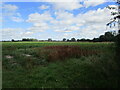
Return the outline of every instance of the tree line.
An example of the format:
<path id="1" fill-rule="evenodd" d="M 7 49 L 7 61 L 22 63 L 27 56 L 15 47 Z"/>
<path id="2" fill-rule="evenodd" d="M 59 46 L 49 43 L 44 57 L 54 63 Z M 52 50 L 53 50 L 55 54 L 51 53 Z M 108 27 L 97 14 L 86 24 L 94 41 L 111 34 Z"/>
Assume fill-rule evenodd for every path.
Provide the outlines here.
<path id="1" fill-rule="evenodd" d="M 75 41 L 79 42 L 80 41 L 81 42 L 82 41 L 95 42 L 114 42 L 116 40 L 117 36 L 118 33 L 115 31 L 108 32 L 110 31 L 107 32 L 106 31 L 104 35 L 101 35 L 97 38 L 93 38 L 92 40 L 83 38 L 82 39 L 78 39 L 72 38 L 69 40 L 70 39 L 63 38 L 63 41 L 70 41 L 75 42 Z"/>
<path id="2" fill-rule="evenodd" d="M 109 31 L 104 33 L 104 35 L 101 35 L 98 38 L 93 38 L 93 39 L 85 39 L 85 38 L 82 38 L 82 39 L 76 39 L 76 38 L 66 39 L 66 38 L 64 38 L 62 39 L 63 42 L 114 42 L 116 39 L 118 34 L 116 31 L 112 31 L 111 32 Z M 33 38 L 23 38 L 22 40 L 17 40 L 17 41 L 49 41 L 50 42 L 50 41 L 55 41 L 55 40 L 52 40 L 52 38 L 48 38 L 48 40 L 38 40 Z M 13 42 L 15 42 L 16 40 L 12 39 L 11 41 Z M 57 40 L 56 41 L 57 41 Z"/>

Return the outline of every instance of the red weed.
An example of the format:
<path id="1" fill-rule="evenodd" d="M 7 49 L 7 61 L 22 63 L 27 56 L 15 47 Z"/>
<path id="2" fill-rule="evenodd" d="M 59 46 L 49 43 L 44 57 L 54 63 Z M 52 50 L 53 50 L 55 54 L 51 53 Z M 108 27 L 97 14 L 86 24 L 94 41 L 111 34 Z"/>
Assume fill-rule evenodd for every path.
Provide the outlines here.
<path id="1" fill-rule="evenodd" d="M 78 58 L 82 56 L 86 56 L 96 54 L 99 52 L 92 50 L 83 49 L 79 46 L 70 46 L 65 45 L 61 46 L 51 46 L 43 47 L 41 51 L 42 56 L 43 54 L 47 56 L 47 60 L 49 61 L 64 60 L 67 58 Z"/>

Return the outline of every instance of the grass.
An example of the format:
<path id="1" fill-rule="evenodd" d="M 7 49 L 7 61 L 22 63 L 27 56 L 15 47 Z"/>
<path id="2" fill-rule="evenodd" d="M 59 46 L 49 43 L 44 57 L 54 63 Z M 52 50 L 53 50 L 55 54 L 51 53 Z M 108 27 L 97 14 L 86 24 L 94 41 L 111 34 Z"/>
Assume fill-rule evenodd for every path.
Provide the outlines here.
<path id="1" fill-rule="evenodd" d="M 119 77 L 120 75 L 118 65 L 114 57 L 115 53 L 114 48 L 114 43 L 104 43 L 74 42 L 44 42 L 46 43 L 40 42 L 4 42 L 2 43 L 3 47 L 3 52 L 2 50 L 3 56 L 3 88 L 99 88 L 103 87 L 110 88 L 118 88 L 120 83 L 120 79 Z M 6 54 L 7 55 L 13 56 L 13 58 L 6 58 Z"/>

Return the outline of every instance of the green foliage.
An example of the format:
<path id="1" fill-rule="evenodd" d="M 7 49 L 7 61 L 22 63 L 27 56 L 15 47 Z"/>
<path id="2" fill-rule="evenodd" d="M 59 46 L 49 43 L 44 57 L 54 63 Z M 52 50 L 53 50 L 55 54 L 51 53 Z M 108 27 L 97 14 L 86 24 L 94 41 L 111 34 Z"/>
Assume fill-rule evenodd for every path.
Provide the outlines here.
<path id="1" fill-rule="evenodd" d="M 119 65 L 120 63 L 120 31 L 119 29 L 119 33 L 116 37 L 116 59 Z"/>
<path id="2" fill-rule="evenodd" d="M 77 40 L 75 38 L 71 38 L 71 41 L 74 42 Z"/>
<path id="3" fill-rule="evenodd" d="M 23 38 L 22 41 L 39 41 L 37 39 L 29 38 Z"/>
<path id="4" fill-rule="evenodd" d="M 48 41 L 52 41 L 52 39 L 50 38 L 48 38 Z"/>
<path id="5" fill-rule="evenodd" d="M 63 38 L 63 41 L 66 41 L 66 38 Z"/>
<path id="6" fill-rule="evenodd" d="M 111 32 L 105 32 L 105 34 L 100 36 L 98 39 L 98 41 L 102 41 L 100 42 L 105 41 L 110 42 L 115 41 L 115 34 Z"/>
<path id="7" fill-rule="evenodd" d="M 96 87 L 98 88 L 103 87 L 114 88 L 119 87 L 119 79 L 120 81 L 119 75 L 117 62 L 114 59 L 115 52 L 114 49 L 114 43 L 91 43 L 85 42 L 87 43 L 75 42 L 48 42 L 42 43 L 44 42 L 4 42 L 3 45 L 3 88 L 92 88 Z M 46 55 L 41 53 L 42 52 L 46 52 L 46 51 L 40 48 L 48 47 L 53 48 L 51 47 L 56 47 L 56 49 L 61 46 L 62 45 L 69 45 L 70 47 L 74 46 L 78 46 L 83 50 L 88 50 L 90 51 L 95 50 L 99 51 L 99 54 L 93 54 L 89 56 L 82 56 L 79 58 L 74 57 L 72 58 L 67 58 L 63 61 L 61 63 L 61 60 L 57 60 L 53 62 L 48 62 L 45 58 L 48 54 L 46 53 Z M 6 54 L 7 55 L 13 56 L 13 58 L 6 58 Z M 74 51 L 75 50 L 71 50 L 71 52 Z M 49 52 L 47 48 L 47 52 Z"/>

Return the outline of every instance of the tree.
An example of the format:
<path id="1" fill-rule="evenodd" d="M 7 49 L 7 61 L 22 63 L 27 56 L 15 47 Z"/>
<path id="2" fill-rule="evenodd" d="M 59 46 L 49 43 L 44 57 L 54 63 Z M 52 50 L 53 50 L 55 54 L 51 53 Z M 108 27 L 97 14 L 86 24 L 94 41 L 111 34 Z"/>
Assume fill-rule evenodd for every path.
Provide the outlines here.
<path id="1" fill-rule="evenodd" d="M 105 32 L 105 36 L 104 34 L 105 38 L 105 41 L 114 41 L 114 34 L 113 36 L 112 32 Z"/>
<path id="2" fill-rule="evenodd" d="M 22 41 L 27 41 L 26 38 L 23 38 Z"/>
<path id="3" fill-rule="evenodd" d="M 116 1 L 116 4 L 118 7 L 117 8 L 112 6 L 108 6 L 107 8 L 111 10 L 112 9 L 112 10 L 118 9 L 116 11 L 112 11 L 111 14 L 113 16 L 113 18 L 111 18 L 111 21 L 108 23 L 106 25 L 111 27 L 113 23 L 115 27 L 115 24 L 117 22 L 118 23 L 118 27 L 120 27 L 120 0 L 118 0 Z M 118 11 L 116 12 L 116 11 Z M 119 29 L 120 30 L 120 28 Z"/>
<path id="4" fill-rule="evenodd" d="M 66 38 L 63 38 L 63 41 L 66 41 Z"/>
<path id="5" fill-rule="evenodd" d="M 117 8 L 118 9 L 117 12 L 113 12 L 112 10 L 111 14 L 113 17 L 109 23 L 106 23 L 108 24 L 106 25 L 111 27 L 113 23 L 115 27 L 116 22 L 118 25 L 118 35 L 116 37 L 116 59 L 118 62 L 119 65 L 120 63 L 120 0 L 117 0 L 116 3 L 118 7 Z M 108 7 L 108 8 L 113 10 L 116 9 L 116 7 Z"/>
<path id="6" fill-rule="evenodd" d="M 75 38 L 71 38 L 71 41 L 74 42 L 77 40 Z"/>
<path id="7" fill-rule="evenodd" d="M 93 42 L 99 42 L 99 38 L 93 38 Z"/>
<path id="8" fill-rule="evenodd" d="M 67 43 L 68 42 L 71 40 L 67 39 Z"/>
<path id="9" fill-rule="evenodd" d="M 29 38 L 23 38 L 22 41 L 39 41 L 37 39 Z"/>
<path id="10" fill-rule="evenodd" d="M 52 39 L 50 38 L 48 38 L 48 41 L 52 41 Z"/>
<path id="11" fill-rule="evenodd" d="M 90 42 L 91 40 L 90 39 L 86 39 L 86 41 Z"/>
<path id="12" fill-rule="evenodd" d="M 11 41 L 14 42 L 16 40 L 12 39 Z"/>
<path id="13" fill-rule="evenodd" d="M 114 32 L 110 32 L 115 36 L 117 35 L 117 32 L 116 31 L 112 31 Z"/>
<path id="14" fill-rule="evenodd" d="M 102 34 L 99 38 L 100 43 L 101 42 L 106 41 L 104 34 L 103 36 Z"/>
<path id="15" fill-rule="evenodd" d="M 83 38 L 79 41 L 85 41 L 87 39 Z"/>
<path id="16" fill-rule="evenodd" d="M 81 41 L 79 40 L 81 39 L 77 39 L 77 42 Z"/>
<path id="17" fill-rule="evenodd" d="M 100 36 L 99 39 L 100 42 L 104 42 L 105 41 L 110 42 L 114 41 L 115 37 L 113 33 L 111 32 L 105 32 L 105 34 Z"/>

